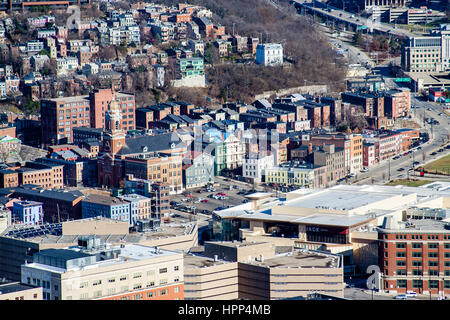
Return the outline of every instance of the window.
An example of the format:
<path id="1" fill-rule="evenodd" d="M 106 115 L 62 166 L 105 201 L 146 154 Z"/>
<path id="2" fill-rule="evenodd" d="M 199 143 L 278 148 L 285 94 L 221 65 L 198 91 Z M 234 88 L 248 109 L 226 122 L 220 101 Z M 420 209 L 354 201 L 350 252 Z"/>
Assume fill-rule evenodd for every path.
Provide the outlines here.
<path id="1" fill-rule="evenodd" d="M 430 276 L 439 276 L 439 272 L 438 270 L 430 269 L 429 268 L 428 273 Z"/>
<path id="2" fill-rule="evenodd" d="M 429 249 L 437 249 L 438 247 L 438 243 L 429 243 L 428 246 Z"/>
<path id="3" fill-rule="evenodd" d="M 94 297 L 98 297 L 102 296 L 102 291 L 100 290 L 96 291 L 94 291 Z"/>
<path id="4" fill-rule="evenodd" d="M 114 283 L 115 282 L 115 278 L 111 278 L 107 280 L 109 281 L 107 282 L 111 283 Z"/>
<path id="5" fill-rule="evenodd" d="M 406 288 L 407 286 L 407 281 L 405 280 L 397 280 L 397 288 Z"/>
<path id="6" fill-rule="evenodd" d="M 174 289 L 174 293 L 179 293 L 179 287 L 175 287 Z"/>
<path id="7" fill-rule="evenodd" d="M 88 293 L 82 293 L 81 295 L 80 293 L 80 298 L 81 300 L 86 299 L 88 299 Z"/>
<path id="8" fill-rule="evenodd" d="M 413 269 L 412 272 L 412 274 L 418 276 L 422 276 L 423 274 L 422 270 Z"/>
<path id="9" fill-rule="evenodd" d="M 444 288 L 448 288 L 446 289 L 450 288 L 450 280 L 444 280 Z"/>
<path id="10" fill-rule="evenodd" d="M 406 261 L 404 260 L 398 260 L 397 262 L 397 266 L 406 266 Z"/>
<path id="11" fill-rule="evenodd" d="M 150 282 L 147 284 L 147 287 L 152 287 L 156 284 L 153 282 L 154 281 Z"/>
<path id="12" fill-rule="evenodd" d="M 413 249 L 417 249 L 422 248 L 422 243 L 413 243 L 412 246 Z"/>
<path id="13" fill-rule="evenodd" d="M 450 249 L 450 243 L 445 243 L 444 246 L 445 249 Z"/>
<path id="14" fill-rule="evenodd" d="M 134 284 L 133 289 L 133 290 L 137 290 L 142 288 L 142 284 L 138 283 L 140 284 Z"/>
<path id="15" fill-rule="evenodd" d="M 428 266 L 431 267 L 437 267 L 438 265 L 438 261 L 428 261 Z"/>
<path id="16" fill-rule="evenodd" d="M 422 262 L 420 261 L 412 261 L 412 266 L 414 267 L 418 267 L 422 266 Z"/>
<path id="17" fill-rule="evenodd" d="M 406 252 L 397 252 L 396 255 L 397 259 L 399 257 L 406 257 Z"/>
<path id="18" fill-rule="evenodd" d="M 82 288 L 86 288 L 88 286 L 88 282 L 81 282 L 79 288 L 81 289 Z"/>
<path id="19" fill-rule="evenodd" d="M 153 292 L 148 292 L 147 294 L 147 298 L 152 298 L 153 296 Z"/>
<path id="20" fill-rule="evenodd" d="M 438 252 L 429 252 L 428 255 L 429 258 L 438 258 Z"/>
<path id="21" fill-rule="evenodd" d="M 167 268 L 162 268 L 160 269 L 159 270 L 160 275 L 162 273 L 167 273 Z"/>
<path id="22" fill-rule="evenodd" d="M 412 287 L 415 288 L 422 288 L 423 286 L 423 281 L 421 280 L 412 280 Z"/>
<path id="23" fill-rule="evenodd" d="M 398 249 L 402 249 L 406 248 L 406 243 L 396 243 L 396 248 Z"/>
<path id="24" fill-rule="evenodd" d="M 450 258 L 450 253 L 449 252 L 445 252 L 444 254 L 444 258 Z"/>
<path id="25" fill-rule="evenodd" d="M 133 278 L 141 278 L 142 277 L 142 273 L 135 273 L 133 276 Z"/>
<path id="26" fill-rule="evenodd" d="M 429 288 L 439 288 L 439 281 L 437 280 L 429 280 Z"/>
<path id="27" fill-rule="evenodd" d="M 396 272 L 397 275 L 402 276 L 406 276 L 407 274 L 406 270 L 404 269 L 398 269 Z"/>
<path id="28" fill-rule="evenodd" d="M 168 293 L 168 289 L 164 289 L 160 290 L 160 292 L 161 297 L 162 295 L 166 295 Z"/>
<path id="29" fill-rule="evenodd" d="M 99 285 L 103 282 L 100 280 L 96 280 L 92 282 L 94 283 L 91 285 L 95 286 Z"/>
<path id="30" fill-rule="evenodd" d="M 128 280 L 127 279 L 127 275 L 123 275 L 120 277 L 120 281 Z"/>

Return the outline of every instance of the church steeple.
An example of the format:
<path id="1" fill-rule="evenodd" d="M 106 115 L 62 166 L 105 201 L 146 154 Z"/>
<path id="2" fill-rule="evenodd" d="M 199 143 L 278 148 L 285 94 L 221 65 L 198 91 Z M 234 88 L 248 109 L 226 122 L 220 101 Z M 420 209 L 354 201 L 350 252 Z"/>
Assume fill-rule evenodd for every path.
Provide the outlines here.
<path id="1" fill-rule="evenodd" d="M 121 128 L 122 113 L 121 112 L 120 107 L 116 100 L 116 94 L 113 87 L 111 88 L 112 94 L 112 98 L 108 105 L 108 109 L 106 112 L 105 116 L 106 132 L 104 140 L 104 151 L 108 152 L 112 154 L 116 154 L 125 144 L 125 134 Z"/>

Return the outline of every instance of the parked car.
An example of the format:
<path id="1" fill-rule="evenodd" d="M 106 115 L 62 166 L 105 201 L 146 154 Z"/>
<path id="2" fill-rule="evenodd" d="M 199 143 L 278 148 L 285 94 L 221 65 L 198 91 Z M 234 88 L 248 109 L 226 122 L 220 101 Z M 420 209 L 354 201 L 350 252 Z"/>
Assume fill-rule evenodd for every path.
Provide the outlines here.
<path id="1" fill-rule="evenodd" d="M 406 294 L 407 297 L 416 297 L 417 295 L 417 293 L 413 291 L 407 291 Z"/>
<path id="2" fill-rule="evenodd" d="M 394 299 L 406 300 L 407 298 L 408 297 L 404 294 L 401 294 L 396 296 L 395 295 Z"/>
<path id="3" fill-rule="evenodd" d="M 439 152 L 443 152 L 445 150 L 442 148 L 437 151 Z"/>
<path id="4" fill-rule="evenodd" d="M 435 156 L 433 155 L 437 155 L 437 152 L 432 152 L 430 155 Z"/>
<path id="5" fill-rule="evenodd" d="M 406 170 L 404 168 L 400 168 L 396 170 L 400 172 Z"/>
<path id="6" fill-rule="evenodd" d="M 199 202 L 206 203 L 209 201 L 207 199 L 203 199 Z"/>
<path id="7" fill-rule="evenodd" d="M 415 161 L 414 160 L 413 165 L 418 165 L 421 163 L 417 161 Z"/>

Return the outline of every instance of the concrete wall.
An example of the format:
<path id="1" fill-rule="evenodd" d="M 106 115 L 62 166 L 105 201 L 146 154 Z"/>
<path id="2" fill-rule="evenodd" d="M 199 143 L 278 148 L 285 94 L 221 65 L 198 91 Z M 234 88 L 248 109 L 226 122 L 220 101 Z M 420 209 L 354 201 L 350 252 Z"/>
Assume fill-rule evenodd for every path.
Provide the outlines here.
<path id="1" fill-rule="evenodd" d="M 184 270 L 185 284 L 184 288 L 185 290 L 184 296 L 186 300 L 196 299 L 197 300 L 208 300 L 212 299 L 217 300 L 231 300 L 239 298 L 238 287 L 238 262 L 232 262 L 230 263 L 220 264 L 204 267 L 192 267 L 186 266 Z"/>
<path id="2" fill-rule="evenodd" d="M 313 85 L 311 86 L 302 86 L 277 90 L 270 91 L 266 91 L 261 94 L 255 95 L 254 100 L 265 99 L 263 98 L 268 98 L 273 95 L 280 96 L 282 96 L 297 93 L 303 94 L 310 93 L 308 94 L 319 93 L 325 93 L 329 92 L 329 90 L 328 85 Z"/>
<path id="3" fill-rule="evenodd" d="M 129 234 L 129 226 L 127 222 L 109 219 L 82 219 L 80 220 L 70 221 L 62 223 L 62 229 L 64 235 L 90 235 L 94 234 L 98 235 L 119 234 Z"/>

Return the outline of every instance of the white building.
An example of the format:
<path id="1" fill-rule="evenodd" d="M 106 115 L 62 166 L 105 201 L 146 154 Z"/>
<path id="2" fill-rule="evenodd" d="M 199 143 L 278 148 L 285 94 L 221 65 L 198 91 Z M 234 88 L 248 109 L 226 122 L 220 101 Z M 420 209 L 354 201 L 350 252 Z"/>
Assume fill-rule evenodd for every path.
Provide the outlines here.
<path id="1" fill-rule="evenodd" d="M 253 182 L 258 183 L 262 182 L 262 178 L 265 173 L 265 169 L 272 168 L 274 167 L 274 156 L 271 154 L 264 155 L 259 155 L 256 157 L 245 158 L 243 161 L 243 177 Z"/>
<path id="2" fill-rule="evenodd" d="M 29 201 L 19 201 L 13 203 L 13 212 L 14 220 L 25 225 L 34 225 L 42 223 L 43 213 L 43 208 L 42 210 L 43 203 L 39 202 Z"/>
<path id="3" fill-rule="evenodd" d="M 57 61 L 57 75 L 64 75 L 69 73 L 70 72 L 76 71 L 79 65 L 78 63 L 78 59 L 75 57 L 66 57 L 62 58 L 58 58 Z"/>
<path id="4" fill-rule="evenodd" d="M 22 282 L 29 285 L 43 288 L 43 300 L 103 300 L 110 299 L 115 300 L 122 299 L 132 296 L 134 300 L 149 300 L 157 296 L 166 295 L 174 295 L 182 298 L 183 276 L 183 253 L 148 247 L 140 245 L 130 244 L 115 246 L 100 244 L 98 239 L 79 239 L 79 246 L 56 249 L 46 249 L 34 254 L 32 263 L 22 264 L 21 269 L 21 276 Z"/>
<path id="5" fill-rule="evenodd" d="M 283 49 L 282 44 L 274 43 L 268 44 L 258 44 L 256 50 L 256 63 L 261 65 L 268 66 L 274 66 L 283 64 Z"/>

